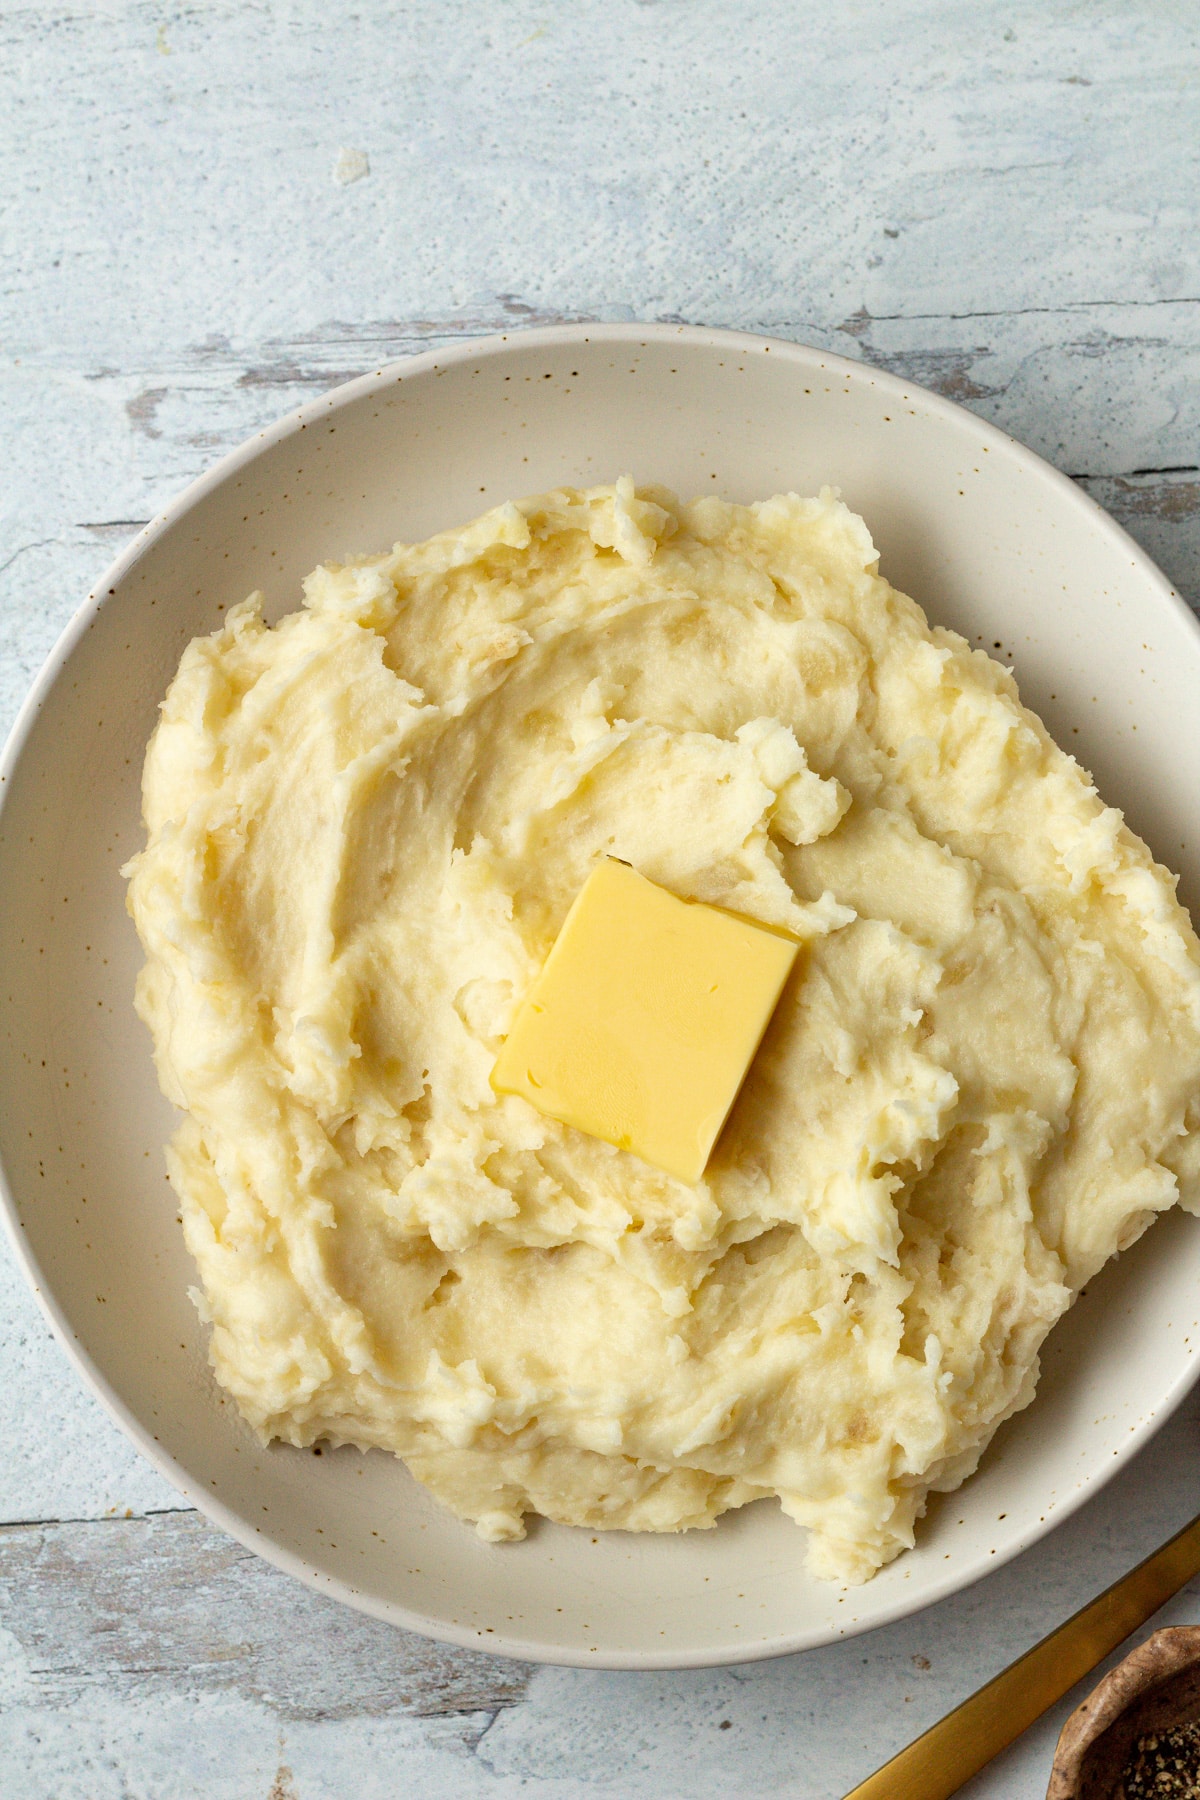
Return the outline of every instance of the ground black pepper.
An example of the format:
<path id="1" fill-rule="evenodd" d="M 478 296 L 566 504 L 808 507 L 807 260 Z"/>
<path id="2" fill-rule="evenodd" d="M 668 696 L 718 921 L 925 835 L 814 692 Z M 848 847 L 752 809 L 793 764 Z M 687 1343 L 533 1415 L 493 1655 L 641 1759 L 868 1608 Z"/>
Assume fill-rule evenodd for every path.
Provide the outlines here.
<path id="1" fill-rule="evenodd" d="M 1161 1732 L 1147 1734 L 1138 1740 L 1126 1764 L 1119 1793 L 1127 1800 L 1200 1800 L 1200 1719 Z"/>

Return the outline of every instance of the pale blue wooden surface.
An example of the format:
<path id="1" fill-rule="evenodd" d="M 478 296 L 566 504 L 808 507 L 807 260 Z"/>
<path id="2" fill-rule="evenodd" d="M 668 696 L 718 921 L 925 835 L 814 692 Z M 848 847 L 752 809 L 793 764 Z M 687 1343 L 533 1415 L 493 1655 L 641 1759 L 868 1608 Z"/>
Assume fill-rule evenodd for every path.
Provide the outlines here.
<path id="1" fill-rule="evenodd" d="M 1084 482 L 1152 552 L 1193 603 L 1200 601 L 1200 173 L 1200 15 L 1192 4 L 782 3 L 678 0 L 408 4 L 0 5 L 0 721 L 6 726 L 57 631 L 132 527 L 225 449 L 310 394 L 394 355 L 466 334 L 566 318 L 680 319 L 774 331 L 900 370 L 989 416 Z M 1195 1401 L 1085 1513 L 973 1591 L 901 1625 L 822 1653 L 724 1672 L 642 1676 L 526 1669 L 426 1646 L 317 1600 L 199 1523 L 107 1422 L 68 1369 L 5 1254 L 0 1267 L 0 1788 L 2 1800 L 328 1800 L 343 1796 L 835 1797 L 1200 1508 Z M 1063 1706 L 972 1787 L 973 1800 L 1039 1800 Z M 1172 1620 L 1200 1621 L 1200 1588 L 1169 1608 Z"/>

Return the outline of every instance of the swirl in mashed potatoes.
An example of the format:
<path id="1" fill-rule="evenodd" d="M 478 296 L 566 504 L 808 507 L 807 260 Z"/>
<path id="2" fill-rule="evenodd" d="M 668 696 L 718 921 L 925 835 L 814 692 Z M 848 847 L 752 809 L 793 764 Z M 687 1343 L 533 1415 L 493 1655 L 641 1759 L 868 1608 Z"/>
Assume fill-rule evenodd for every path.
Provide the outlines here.
<path id="1" fill-rule="evenodd" d="M 675 1532 L 767 1495 L 809 1531 L 809 1564 L 819 1576 L 859 1582 L 911 1543 L 927 1494 L 969 1476 L 999 1423 L 1032 1399 L 1042 1340 L 1084 1282 L 1174 1202 L 1200 1212 L 1200 948 L 1167 874 L 1020 702 L 1012 676 L 887 585 L 865 525 L 832 496 L 691 504 L 625 482 L 502 506 L 463 529 L 312 574 L 302 608 L 268 629 L 256 595 L 185 652 L 145 762 L 146 849 L 130 864 L 130 906 L 148 956 L 136 991 L 166 1093 L 185 1113 L 168 1154 L 220 1382 L 261 1437 L 385 1447 L 487 1538 L 520 1537 L 527 1511 L 578 1525 Z M 490 1088 L 489 1074 L 513 1015 L 591 868 L 611 853 L 674 892 L 784 927 L 802 941 L 797 967 L 703 1180 L 693 1187 Z"/>

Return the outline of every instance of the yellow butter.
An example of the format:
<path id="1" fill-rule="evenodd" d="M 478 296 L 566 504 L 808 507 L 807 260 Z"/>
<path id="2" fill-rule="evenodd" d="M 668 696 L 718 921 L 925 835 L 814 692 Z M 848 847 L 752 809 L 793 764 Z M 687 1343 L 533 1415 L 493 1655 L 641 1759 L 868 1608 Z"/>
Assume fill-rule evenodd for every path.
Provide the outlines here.
<path id="1" fill-rule="evenodd" d="M 495 1091 L 521 1095 L 545 1114 L 637 1155 L 689 1184 L 699 1181 L 789 975 L 798 947 L 795 939 L 750 920 L 700 903 L 681 900 L 620 862 L 609 858 L 595 868 L 573 904 L 543 969 L 521 1006 L 490 1078 Z"/>

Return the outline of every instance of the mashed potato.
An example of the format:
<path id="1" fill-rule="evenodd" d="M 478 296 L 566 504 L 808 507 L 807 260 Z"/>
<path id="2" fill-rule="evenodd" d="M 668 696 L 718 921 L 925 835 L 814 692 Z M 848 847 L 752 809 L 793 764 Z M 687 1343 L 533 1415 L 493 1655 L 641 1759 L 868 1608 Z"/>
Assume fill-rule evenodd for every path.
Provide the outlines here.
<path id="1" fill-rule="evenodd" d="M 676 1532 L 771 1494 L 805 1528 L 816 1574 L 860 1582 L 911 1542 L 928 1493 L 963 1481 L 1000 1422 L 1032 1399 L 1041 1341 L 1087 1279 L 1175 1201 L 1200 1211 L 1200 949 L 1169 878 L 1019 700 L 1011 675 L 888 586 L 865 526 L 829 493 L 741 507 L 707 499 L 689 506 L 624 482 L 501 506 L 464 529 L 312 574 L 302 608 L 268 629 L 255 596 L 185 651 L 145 763 L 146 850 L 130 864 L 130 906 L 148 956 L 136 994 L 167 1094 L 185 1113 L 169 1153 L 218 1379 L 262 1438 L 386 1447 L 486 1538 L 520 1537 L 526 1512 L 590 1527 Z M 796 969 L 703 1181 L 692 1187 L 491 1089 L 488 1076 L 514 1013 L 591 868 L 611 853 L 671 890 L 786 928 L 803 942 Z"/>

